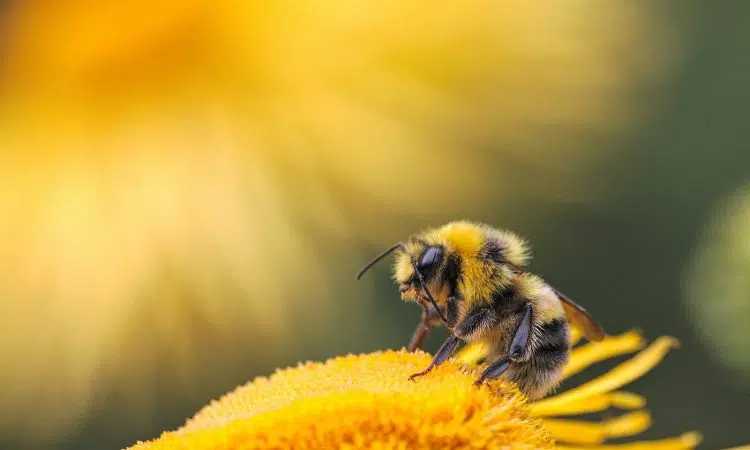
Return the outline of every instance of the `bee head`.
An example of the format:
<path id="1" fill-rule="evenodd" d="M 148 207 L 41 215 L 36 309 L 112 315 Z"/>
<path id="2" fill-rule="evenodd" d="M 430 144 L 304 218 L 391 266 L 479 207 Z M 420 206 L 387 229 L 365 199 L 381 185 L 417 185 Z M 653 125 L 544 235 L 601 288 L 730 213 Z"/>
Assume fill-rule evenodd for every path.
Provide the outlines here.
<path id="1" fill-rule="evenodd" d="M 444 259 L 444 250 L 442 246 L 436 245 L 430 245 L 422 241 L 410 240 L 406 243 L 400 242 L 390 247 L 377 256 L 358 273 L 357 280 L 370 268 L 386 256 L 393 252 L 397 252 L 394 275 L 394 279 L 398 285 L 400 293 L 405 300 L 424 302 L 428 301 L 439 311 L 440 309 L 431 294 L 428 285 L 439 278 L 440 268 Z"/>
<path id="2" fill-rule="evenodd" d="M 394 280 L 398 285 L 399 291 L 404 299 L 413 301 L 422 300 L 427 300 L 422 285 L 430 285 L 439 278 L 440 270 L 443 259 L 444 251 L 441 246 L 433 245 L 418 245 L 407 246 L 407 250 L 399 252 L 397 256 L 394 273 Z"/>

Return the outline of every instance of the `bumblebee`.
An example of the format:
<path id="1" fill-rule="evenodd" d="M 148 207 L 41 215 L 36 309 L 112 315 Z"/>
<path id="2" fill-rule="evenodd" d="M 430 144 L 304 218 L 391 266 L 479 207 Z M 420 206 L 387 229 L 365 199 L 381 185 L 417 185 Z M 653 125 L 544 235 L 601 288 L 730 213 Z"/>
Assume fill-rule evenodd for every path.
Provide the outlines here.
<path id="1" fill-rule="evenodd" d="M 589 341 L 600 341 L 606 334 L 584 308 L 548 284 L 540 277 L 525 270 L 531 256 L 527 241 L 512 232 L 496 229 L 484 224 L 458 220 L 435 229 L 428 229 L 390 247 L 376 257 L 358 273 L 357 280 L 376 263 L 395 251 L 396 258 L 393 276 L 403 300 L 419 304 L 423 310 L 423 320 L 415 332 L 409 347 L 417 348 L 427 331 L 438 319 L 452 331 L 426 369 L 410 376 L 411 380 L 425 375 L 452 355 L 462 342 L 483 341 L 491 350 L 487 359 L 489 363 L 476 382 L 477 386 L 488 379 L 499 378 L 514 382 L 531 400 L 542 397 L 558 384 L 570 353 L 570 323 L 579 328 Z"/>

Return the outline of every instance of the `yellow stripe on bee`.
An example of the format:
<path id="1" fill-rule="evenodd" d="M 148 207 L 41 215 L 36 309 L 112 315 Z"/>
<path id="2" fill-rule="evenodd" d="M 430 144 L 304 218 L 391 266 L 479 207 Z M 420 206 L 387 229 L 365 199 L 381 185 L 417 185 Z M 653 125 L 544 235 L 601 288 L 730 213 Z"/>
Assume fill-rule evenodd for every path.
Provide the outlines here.
<path id="1" fill-rule="evenodd" d="M 414 269 L 410 258 L 408 254 L 400 253 L 396 259 L 393 267 L 394 277 L 395 282 L 403 282 L 409 279 L 414 273 Z"/>
<path id="2" fill-rule="evenodd" d="M 524 273 L 515 278 L 514 285 L 518 293 L 521 297 L 529 300 L 534 307 L 535 315 L 535 321 L 542 323 L 548 323 L 556 319 L 565 317 L 565 313 L 559 300 L 550 287 L 538 276 L 528 273 Z"/>
<path id="3" fill-rule="evenodd" d="M 465 302 L 466 307 L 470 307 L 479 302 L 490 302 L 493 294 L 500 286 L 500 281 L 505 277 L 490 276 L 489 270 L 491 269 L 486 261 L 478 259 L 477 256 L 487 239 L 486 231 L 478 225 L 467 221 L 456 221 L 441 227 L 436 233 L 437 239 L 451 251 L 461 257 L 462 264 L 461 268 L 462 276 L 460 282 L 460 291 Z"/>
<path id="4" fill-rule="evenodd" d="M 484 231 L 476 225 L 467 221 L 452 222 L 444 226 L 437 231 L 440 240 L 444 242 L 462 257 L 471 258 L 475 257 L 480 250 L 486 238 Z"/>
<path id="5" fill-rule="evenodd" d="M 503 278 L 502 277 L 488 276 L 487 272 L 488 268 L 486 262 L 475 258 L 463 258 L 462 263 L 462 274 L 459 287 L 467 308 L 471 307 L 475 304 L 481 302 L 491 302 L 493 295 L 500 287 L 500 282 Z"/>

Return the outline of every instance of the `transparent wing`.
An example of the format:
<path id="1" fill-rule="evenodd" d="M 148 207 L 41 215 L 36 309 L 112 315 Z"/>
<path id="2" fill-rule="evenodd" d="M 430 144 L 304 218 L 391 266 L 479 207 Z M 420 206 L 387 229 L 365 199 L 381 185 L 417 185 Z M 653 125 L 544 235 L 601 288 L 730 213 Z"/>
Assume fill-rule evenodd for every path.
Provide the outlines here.
<path id="1" fill-rule="evenodd" d="M 602 327 L 598 324 L 584 308 L 556 289 L 553 289 L 560 300 L 568 319 L 570 323 L 582 331 L 587 340 L 596 342 L 602 340 L 606 334 Z"/>

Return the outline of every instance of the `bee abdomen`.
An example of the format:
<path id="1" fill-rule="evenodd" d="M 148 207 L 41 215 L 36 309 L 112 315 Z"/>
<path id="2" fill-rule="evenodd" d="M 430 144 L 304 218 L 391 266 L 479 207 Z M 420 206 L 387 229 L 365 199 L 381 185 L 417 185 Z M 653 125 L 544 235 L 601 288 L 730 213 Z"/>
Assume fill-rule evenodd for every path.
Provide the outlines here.
<path id="1" fill-rule="evenodd" d="M 563 318 L 557 318 L 545 323 L 541 324 L 536 327 L 533 334 L 535 343 L 534 349 L 534 353 L 541 357 L 547 357 L 555 359 L 560 350 L 568 351 L 570 339 L 568 322 Z"/>
<path id="2" fill-rule="evenodd" d="M 528 360 L 524 362 L 513 363 L 505 374 L 504 378 L 517 384 L 522 391 L 533 400 L 542 397 L 559 383 L 564 368 L 568 361 L 570 353 L 569 344 L 569 329 L 566 321 L 560 318 L 541 325 L 535 331 L 535 345 Z"/>

